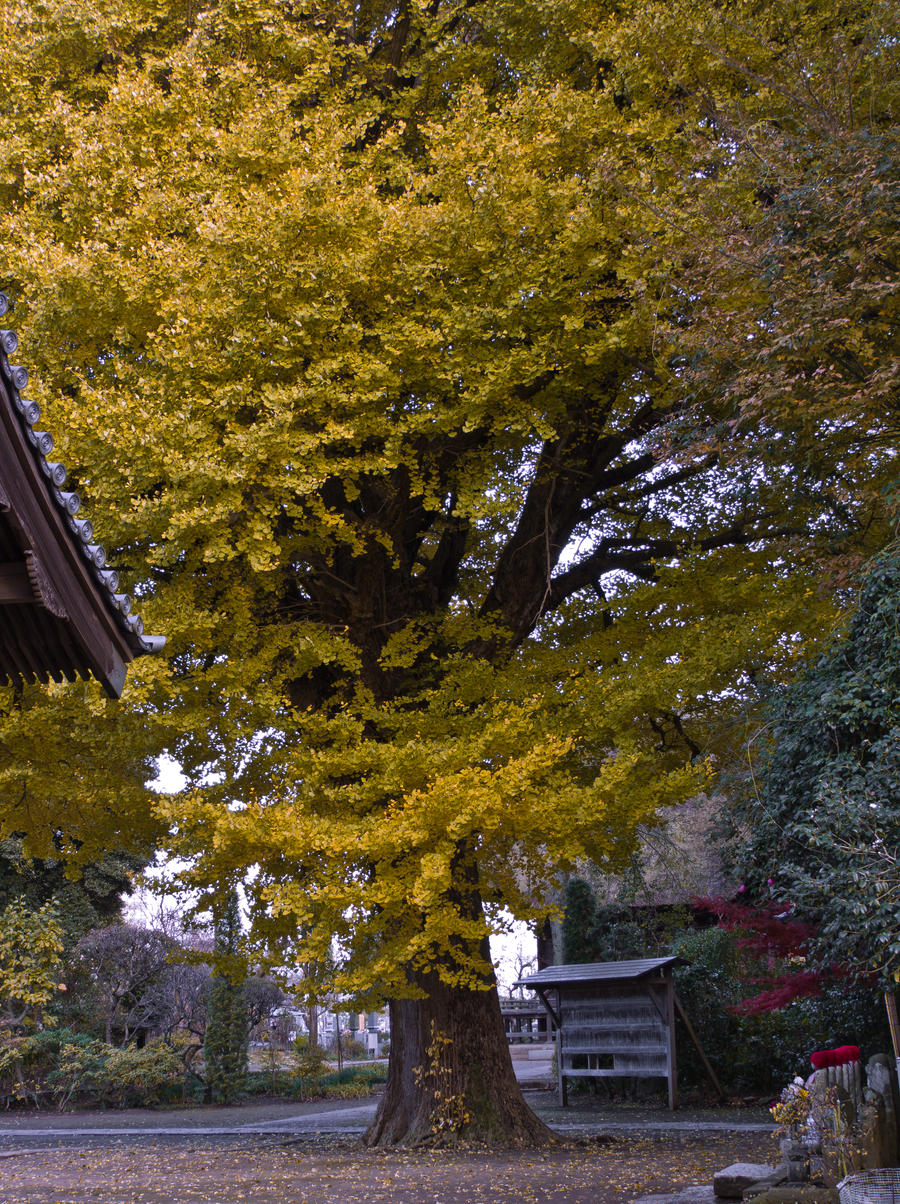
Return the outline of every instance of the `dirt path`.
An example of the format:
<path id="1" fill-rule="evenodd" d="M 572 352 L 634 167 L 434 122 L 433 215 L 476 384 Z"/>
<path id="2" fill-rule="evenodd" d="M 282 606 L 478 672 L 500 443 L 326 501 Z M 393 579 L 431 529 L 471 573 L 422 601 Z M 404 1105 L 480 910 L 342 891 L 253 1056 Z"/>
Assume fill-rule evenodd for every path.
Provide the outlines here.
<path id="1" fill-rule="evenodd" d="M 147 1135 L 138 1141 L 124 1138 L 102 1147 L 7 1150 L 0 1161 L 0 1196 L 5 1204 L 287 1204 L 625 1204 L 640 1195 L 710 1182 L 714 1171 L 736 1160 L 770 1160 L 775 1148 L 770 1134 L 743 1131 L 735 1133 L 677 1133 L 668 1137 L 640 1135 L 597 1138 L 547 1152 L 493 1153 L 487 1151 L 410 1153 L 364 1151 L 351 1138 L 302 1138 L 287 1144 L 249 1137 L 203 1141 L 198 1133 L 192 1142 L 163 1143 Z"/>

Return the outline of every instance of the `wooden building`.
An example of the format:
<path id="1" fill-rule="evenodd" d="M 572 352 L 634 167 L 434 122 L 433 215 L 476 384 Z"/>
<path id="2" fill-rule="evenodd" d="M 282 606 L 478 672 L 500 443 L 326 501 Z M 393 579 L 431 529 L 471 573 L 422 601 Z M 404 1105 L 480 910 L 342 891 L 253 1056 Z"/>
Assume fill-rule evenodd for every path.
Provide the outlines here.
<path id="1" fill-rule="evenodd" d="M 12 684 L 96 678 L 111 697 L 119 697 L 124 686 L 127 666 L 136 656 L 161 650 L 164 637 L 144 635 L 141 617 L 131 613 L 132 599 L 119 588 L 118 573 L 106 563 L 106 550 L 95 541 L 91 521 L 79 516 L 80 500 L 76 493 L 65 489 L 66 469 L 51 459 L 53 441 L 49 433 L 40 430 L 40 408 L 26 397 L 28 370 L 11 361 L 19 343 L 14 331 L 0 329 L 0 683 Z M 0 293 L 0 317 L 7 312 L 8 299 Z"/>
<path id="2" fill-rule="evenodd" d="M 567 1080 L 578 1078 L 629 1077 L 663 1077 L 667 1080 L 669 1108 L 677 1107 L 676 1058 L 674 1015 L 676 1001 L 671 971 L 683 961 L 675 956 L 628 961 L 550 966 L 513 984 L 535 990 L 557 1029 L 558 1081 L 561 1103 L 567 1105 Z"/>
<path id="3" fill-rule="evenodd" d="M 546 1009 L 538 1003 L 518 1000 L 501 1000 L 501 1013 L 508 1042 L 514 1044 L 525 1042 L 548 1042 L 551 1038 L 551 1023 Z"/>

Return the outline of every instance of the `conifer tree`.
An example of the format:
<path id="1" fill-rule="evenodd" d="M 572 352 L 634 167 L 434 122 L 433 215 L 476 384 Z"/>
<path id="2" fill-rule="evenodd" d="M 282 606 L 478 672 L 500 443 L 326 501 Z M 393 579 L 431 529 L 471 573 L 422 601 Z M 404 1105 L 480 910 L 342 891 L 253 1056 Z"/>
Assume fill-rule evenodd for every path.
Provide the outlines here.
<path id="1" fill-rule="evenodd" d="M 581 877 L 572 877 L 566 885 L 562 936 L 563 934 L 563 962 L 568 963 L 586 963 L 596 960 L 594 954 L 594 928 L 597 910 L 595 894 L 589 883 Z"/>
<path id="2" fill-rule="evenodd" d="M 242 1093 L 246 1085 L 249 1034 L 247 1001 L 244 990 L 245 975 L 240 958 L 241 930 L 239 901 L 236 889 L 232 886 L 226 894 L 223 907 L 215 922 L 215 945 L 216 963 L 210 988 L 207 1025 L 204 1038 L 205 1076 L 208 1099 L 230 1103 Z"/>

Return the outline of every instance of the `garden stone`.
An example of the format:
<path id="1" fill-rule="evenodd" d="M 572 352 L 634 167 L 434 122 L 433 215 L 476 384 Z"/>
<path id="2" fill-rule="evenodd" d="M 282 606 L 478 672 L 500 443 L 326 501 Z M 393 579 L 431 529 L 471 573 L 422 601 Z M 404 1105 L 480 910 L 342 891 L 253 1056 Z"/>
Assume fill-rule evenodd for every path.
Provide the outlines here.
<path id="1" fill-rule="evenodd" d="M 884 1100 L 880 1093 L 870 1088 L 866 1088 L 864 1106 L 859 1110 L 858 1120 L 860 1155 L 863 1169 L 872 1169 L 890 1165 L 887 1157 L 886 1144 Z"/>
<path id="2" fill-rule="evenodd" d="M 773 1188 L 784 1184 L 786 1180 L 784 1175 L 776 1172 L 775 1176 L 761 1180 L 745 1188 L 742 1194 L 743 1201 L 753 1201 L 754 1203 L 767 1193 Z"/>
<path id="3" fill-rule="evenodd" d="M 819 1180 L 824 1178 L 825 1172 L 825 1163 L 823 1155 L 820 1151 L 810 1155 L 809 1166 L 809 1175 L 811 1180 Z"/>
<path id="4" fill-rule="evenodd" d="M 777 1187 L 788 1184 L 789 1180 L 787 1163 L 780 1163 L 775 1169 L 773 1174 L 752 1184 L 744 1189 L 742 1198 L 746 1201 L 753 1200 L 754 1202 L 771 1189 Z"/>
<path id="5" fill-rule="evenodd" d="M 776 1168 L 768 1164 L 735 1163 L 715 1174 L 713 1184 L 715 1195 L 728 1199 L 741 1199 L 745 1189 L 766 1180 L 775 1180 Z"/>

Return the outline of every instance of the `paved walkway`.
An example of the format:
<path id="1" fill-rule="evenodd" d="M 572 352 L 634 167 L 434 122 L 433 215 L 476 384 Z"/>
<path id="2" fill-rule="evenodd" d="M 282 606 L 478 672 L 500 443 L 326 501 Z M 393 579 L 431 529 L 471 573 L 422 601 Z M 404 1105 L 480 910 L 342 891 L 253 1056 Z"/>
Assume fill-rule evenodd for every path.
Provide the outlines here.
<path id="1" fill-rule="evenodd" d="M 556 1077 L 553 1070 L 553 1045 L 520 1045 L 511 1047 L 512 1063 L 517 1080 L 525 1087 L 545 1086 L 551 1089 L 556 1086 Z"/>
<path id="2" fill-rule="evenodd" d="M 194 1107 L 189 1109 L 100 1111 L 8 1113 L 0 1117 L 0 1152 L 38 1146 L 119 1144 L 150 1139 L 176 1143 L 201 1137 L 205 1141 L 320 1136 L 354 1136 L 362 1133 L 374 1115 L 377 1099 L 317 1101 L 306 1103 L 248 1103 L 233 1107 Z M 618 1108 L 578 1105 L 563 1109 L 552 1092 L 528 1090 L 526 1097 L 534 1110 L 555 1130 L 572 1136 L 635 1134 L 654 1135 L 774 1131 L 774 1126 L 760 1110 L 736 1109 L 685 1110 L 674 1113 L 648 1108 Z"/>

